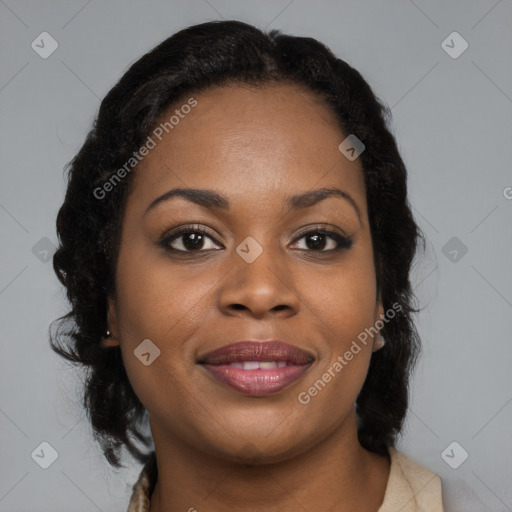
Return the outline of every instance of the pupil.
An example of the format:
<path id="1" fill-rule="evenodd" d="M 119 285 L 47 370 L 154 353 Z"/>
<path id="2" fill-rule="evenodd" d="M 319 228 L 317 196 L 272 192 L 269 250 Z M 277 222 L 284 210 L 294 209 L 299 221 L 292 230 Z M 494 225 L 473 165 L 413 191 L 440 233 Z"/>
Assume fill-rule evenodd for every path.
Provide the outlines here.
<path id="1" fill-rule="evenodd" d="M 308 243 L 307 241 L 308 248 L 312 249 L 314 248 L 318 249 L 319 248 L 324 248 L 325 244 L 325 240 L 324 235 L 318 234 L 314 234 L 316 235 L 311 235 L 308 237 Z M 314 239 L 316 241 L 312 243 L 309 243 L 309 241 Z"/>
<path id="2" fill-rule="evenodd" d="M 201 234 L 191 233 L 184 235 L 184 246 L 188 249 L 197 249 L 201 244 L 203 242 Z M 192 243 L 188 242 L 192 241 Z"/>

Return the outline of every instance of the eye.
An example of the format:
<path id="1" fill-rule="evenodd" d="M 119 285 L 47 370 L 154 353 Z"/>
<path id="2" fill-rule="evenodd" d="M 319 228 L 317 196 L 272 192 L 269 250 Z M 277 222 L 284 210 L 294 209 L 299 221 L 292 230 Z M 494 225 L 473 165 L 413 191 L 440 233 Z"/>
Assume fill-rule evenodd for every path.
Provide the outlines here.
<path id="1" fill-rule="evenodd" d="M 306 247 L 299 247 L 300 250 L 306 250 L 316 252 L 326 252 L 326 253 L 339 251 L 343 249 L 350 249 L 353 243 L 353 239 L 342 235 L 334 231 L 323 228 L 315 228 L 304 233 L 293 242 L 296 243 L 304 239 Z"/>
<path id="2" fill-rule="evenodd" d="M 180 229 L 165 236 L 160 243 L 165 249 L 171 252 L 179 252 L 183 253 L 202 252 L 209 250 L 216 250 L 220 246 L 206 228 L 200 225 L 185 226 Z M 294 245 L 301 241 L 305 241 L 305 245 L 297 249 L 312 252 L 332 253 L 344 249 L 350 249 L 354 240 L 350 237 L 344 236 L 334 231 L 323 228 L 315 228 L 308 231 L 304 232 L 294 241 Z"/>
<path id="3" fill-rule="evenodd" d="M 215 249 L 214 239 L 213 238 L 204 227 L 198 225 L 196 226 L 187 226 L 167 236 L 161 241 L 161 245 L 168 250 L 176 252 L 197 252 L 203 250 L 210 250 Z"/>

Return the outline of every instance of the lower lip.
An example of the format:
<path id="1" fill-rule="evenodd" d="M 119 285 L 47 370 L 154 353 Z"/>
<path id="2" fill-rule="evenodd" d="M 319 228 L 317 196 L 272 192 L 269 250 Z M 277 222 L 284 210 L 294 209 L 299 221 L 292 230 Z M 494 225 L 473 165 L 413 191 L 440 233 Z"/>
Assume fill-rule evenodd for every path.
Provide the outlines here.
<path id="1" fill-rule="evenodd" d="M 310 367 L 312 363 L 302 365 L 294 365 L 286 366 L 282 368 L 246 370 L 229 365 L 216 365 L 202 364 L 203 367 L 217 380 L 242 393 L 255 396 L 263 396 L 277 393 L 299 379 Z"/>

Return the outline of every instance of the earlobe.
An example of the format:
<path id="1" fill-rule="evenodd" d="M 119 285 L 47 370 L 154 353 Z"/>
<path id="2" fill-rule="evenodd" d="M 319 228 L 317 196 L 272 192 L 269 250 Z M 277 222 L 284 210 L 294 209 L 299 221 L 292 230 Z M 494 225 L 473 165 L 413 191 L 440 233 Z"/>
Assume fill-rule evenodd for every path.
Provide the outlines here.
<path id="1" fill-rule="evenodd" d="M 384 309 L 381 301 L 379 301 L 378 306 L 378 314 L 376 320 L 376 321 L 382 319 L 384 316 Z"/>
<path id="2" fill-rule="evenodd" d="M 380 332 L 375 336 L 373 345 L 372 352 L 375 352 L 379 350 L 384 346 L 386 342 Z"/>
<path id="3" fill-rule="evenodd" d="M 379 331 L 374 338 L 372 352 L 376 352 L 376 351 L 381 349 L 386 343 L 380 331 L 383 323 L 383 318 L 385 317 L 384 310 L 380 297 L 377 304 L 374 326 L 379 329 Z"/>
<path id="4" fill-rule="evenodd" d="M 384 310 L 382 302 L 380 298 L 379 296 L 376 305 L 375 316 L 374 321 L 374 325 L 379 325 L 385 315 L 384 314 Z"/>
<path id="5" fill-rule="evenodd" d="M 107 331 L 107 333 L 104 338 L 102 338 L 101 342 L 101 346 L 104 348 L 119 346 L 119 340 L 111 335 L 109 331 Z"/>
<path id="6" fill-rule="evenodd" d="M 102 347 L 106 348 L 108 347 L 119 346 L 117 319 L 117 315 L 115 305 L 115 301 L 111 298 L 108 299 L 107 321 L 108 329 L 103 338 L 101 342 Z"/>

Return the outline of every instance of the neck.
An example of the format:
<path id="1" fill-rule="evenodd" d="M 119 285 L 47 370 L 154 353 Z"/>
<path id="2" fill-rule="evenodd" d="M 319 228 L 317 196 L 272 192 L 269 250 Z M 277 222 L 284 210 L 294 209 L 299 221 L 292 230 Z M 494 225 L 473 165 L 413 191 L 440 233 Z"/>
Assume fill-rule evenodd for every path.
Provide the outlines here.
<path id="1" fill-rule="evenodd" d="M 356 418 L 353 414 L 327 438 L 300 455 L 276 463 L 252 465 L 233 462 L 195 450 L 178 439 L 170 439 L 152 425 L 153 437 L 157 456 L 158 478 L 151 499 L 150 512 L 199 511 L 203 510 L 253 512 L 291 512 L 309 510 L 334 510 L 341 512 L 352 510 L 375 512 L 382 503 L 389 474 L 390 464 L 389 458 L 374 454 L 362 448 L 357 439 Z"/>

